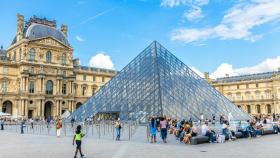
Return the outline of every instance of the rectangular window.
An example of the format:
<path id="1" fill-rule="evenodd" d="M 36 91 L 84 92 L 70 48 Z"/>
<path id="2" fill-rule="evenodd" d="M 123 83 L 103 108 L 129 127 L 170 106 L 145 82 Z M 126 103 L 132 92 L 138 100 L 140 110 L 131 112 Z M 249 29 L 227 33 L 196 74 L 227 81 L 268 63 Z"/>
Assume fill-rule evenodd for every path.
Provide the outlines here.
<path id="1" fill-rule="evenodd" d="M 96 81 L 96 77 L 97 76 L 93 75 L 93 81 Z"/>
<path id="2" fill-rule="evenodd" d="M 259 86 L 258 82 L 257 84 L 256 82 L 256 88 L 260 87 Z"/>
<path id="3" fill-rule="evenodd" d="M 237 89 L 239 89 L 239 85 L 237 85 Z"/>
<path id="4" fill-rule="evenodd" d="M 102 77 L 102 82 L 105 82 L 105 77 Z"/>
<path id="5" fill-rule="evenodd" d="M 66 95 L 66 83 L 63 83 L 62 86 L 62 94 Z"/>
<path id="6" fill-rule="evenodd" d="M 34 93 L 34 88 L 35 90 L 34 85 L 34 81 L 30 81 L 29 84 L 29 93 Z"/>
<path id="7" fill-rule="evenodd" d="M 8 67 L 4 66 L 3 69 L 3 74 L 7 74 L 8 72 Z"/>
<path id="8" fill-rule="evenodd" d="M 3 81 L 2 84 L 2 92 L 7 92 L 7 81 Z"/>
<path id="9" fill-rule="evenodd" d="M 83 75 L 83 80 L 86 81 L 86 75 Z"/>

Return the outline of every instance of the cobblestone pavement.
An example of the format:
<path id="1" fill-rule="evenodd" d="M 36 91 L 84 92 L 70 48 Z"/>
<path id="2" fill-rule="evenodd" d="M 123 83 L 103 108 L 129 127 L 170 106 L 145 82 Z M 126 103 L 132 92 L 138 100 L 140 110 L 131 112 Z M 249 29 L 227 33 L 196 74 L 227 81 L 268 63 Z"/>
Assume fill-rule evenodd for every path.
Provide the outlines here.
<path id="1" fill-rule="evenodd" d="M 228 142 L 221 144 L 205 144 L 194 146 L 181 144 L 169 137 L 169 143 L 165 144 L 161 142 L 155 144 L 133 141 L 124 141 L 116 142 L 109 140 L 89 138 L 84 139 L 82 147 L 87 158 L 187 158 L 206 158 L 204 157 L 213 158 L 278 158 L 280 153 L 280 135 L 269 135 L 254 139 L 240 139 L 236 141 Z M 71 145 L 72 139 L 71 137 L 65 137 L 57 138 L 53 136 L 35 135 L 26 134 L 22 135 L 15 133 L 11 133 L 0 131 L 0 138 L 1 143 L 0 148 L 0 157 L 5 158 L 69 158 L 73 157 L 75 147 Z"/>

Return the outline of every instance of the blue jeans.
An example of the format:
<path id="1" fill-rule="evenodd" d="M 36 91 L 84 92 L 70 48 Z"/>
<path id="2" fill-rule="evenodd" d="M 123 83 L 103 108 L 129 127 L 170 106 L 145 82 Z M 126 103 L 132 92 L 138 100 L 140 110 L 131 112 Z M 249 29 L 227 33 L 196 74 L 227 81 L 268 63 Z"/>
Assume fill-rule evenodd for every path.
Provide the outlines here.
<path id="1" fill-rule="evenodd" d="M 273 125 L 273 129 L 274 133 L 278 133 L 279 131 L 279 129 L 277 125 Z"/>
<path id="2" fill-rule="evenodd" d="M 116 128 L 116 140 L 120 140 L 121 130 L 121 128 Z"/>
<path id="3" fill-rule="evenodd" d="M 167 138 L 167 129 L 165 128 L 161 128 L 161 137 L 163 141 L 164 139 L 164 142 Z"/>
<path id="4" fill-rule="evenodd" d="M 207 131 L 205 136 L 207 136 L 209 140 L 209 142 L 214 142 L 216 140 L 213 132 L 211 132 Z"/>

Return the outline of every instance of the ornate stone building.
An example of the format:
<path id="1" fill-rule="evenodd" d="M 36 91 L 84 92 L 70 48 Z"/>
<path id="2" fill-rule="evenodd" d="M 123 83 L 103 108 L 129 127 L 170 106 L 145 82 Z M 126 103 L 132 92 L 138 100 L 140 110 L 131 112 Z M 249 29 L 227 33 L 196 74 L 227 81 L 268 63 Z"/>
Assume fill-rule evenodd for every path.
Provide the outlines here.
<path id="1" fill-rule="evenodd" d="M 265 114 L 280 113 L 280 68 L 278 71 L 262 73 L 255 74 L 229 77 L 229 76 L 223 78 L 219 78 L 215 80 L 211 80 L 208 73 L 205 73 L 205 78 L 219 91 L 238 106 L 249 113 L 254 115 L 257 114 Z"/>
<path id="2" fill-rule="evenodd" d="M 73 111 L 81 105 L 103 85 L 113 77 L 117 72 L 113 70 L 103 69 L 90 67 L 80 66 L 78 59 L 73 59 L 73 49 L 67 39 L 67 34 L 68 30 L 66 25 L 62 25 L 60 30 L 56 28 L 56 21 L 52 21 L 45 19 L 40 19 L 35 16 L 30 18 L 27 22 L 24 22 L 24 17 L 18 13 L 17 18 L 17 27 L 16 36 L 9 47 L 5 50 L 1 46 L 0 53 L 0 110 L 4 112 L 11 113 L 14 117 L 35 118 L 53 117 L 61 115 L 65 110 Z"/>

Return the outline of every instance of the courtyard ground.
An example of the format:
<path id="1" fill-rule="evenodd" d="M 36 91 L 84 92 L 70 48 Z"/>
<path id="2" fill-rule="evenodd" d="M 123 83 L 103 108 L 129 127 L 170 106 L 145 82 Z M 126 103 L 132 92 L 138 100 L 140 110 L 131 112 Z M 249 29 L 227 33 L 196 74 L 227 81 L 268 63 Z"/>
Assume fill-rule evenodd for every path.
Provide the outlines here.
<path id="1" fill-rule="evenodd" d="M 85 154 L 87 158 L 187 158 L 206 158 L 204 157 L 214 158 L 278 158 L 280 153 L 280 135 L 268 135 L 260 138 L 252 139 L 240 139 L 236 141 L 228 142 L 221 144 L 205 144 L 193 146 L 191 145 L 184 145 L 177 142 L 172 138 L 168 138 L 170 143 L 164 144 L 160 142 L 156 144 L 151 144 L 144 141 L 143 142 L 135 141 L 123 141 L 117 142 L 106 139 L 100 139 L 88 138 L 84 139 L 82 146 Z M 75 146 L 72 146 L 72 137 L 65 137 L 57 138 L 53 136 L 26 134 L 21 135 L 16 133 L 2 132 L 1 130 L 0 135 L 0 158 L 69 158 L 73 157 Z"/>

